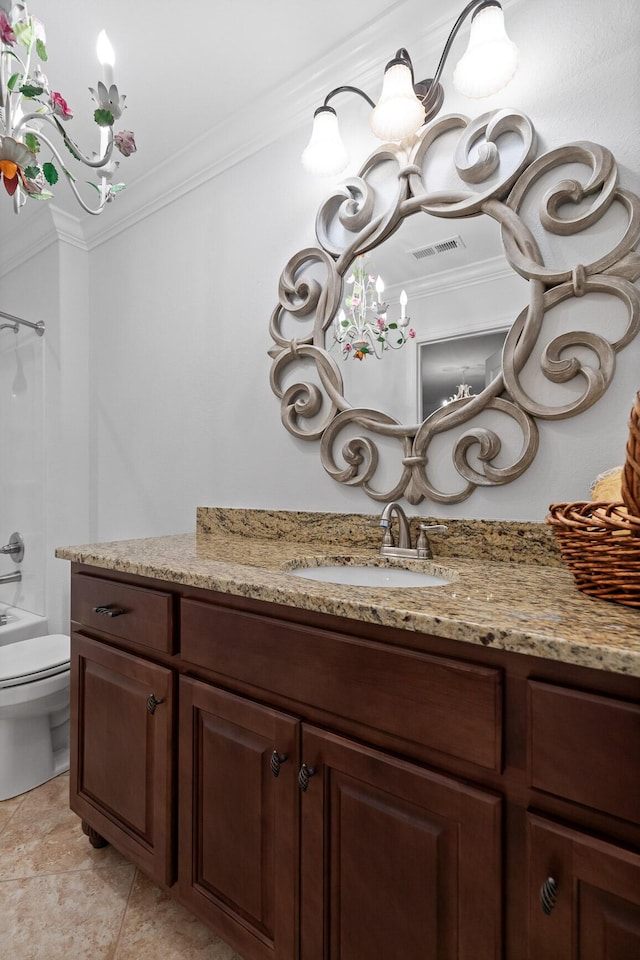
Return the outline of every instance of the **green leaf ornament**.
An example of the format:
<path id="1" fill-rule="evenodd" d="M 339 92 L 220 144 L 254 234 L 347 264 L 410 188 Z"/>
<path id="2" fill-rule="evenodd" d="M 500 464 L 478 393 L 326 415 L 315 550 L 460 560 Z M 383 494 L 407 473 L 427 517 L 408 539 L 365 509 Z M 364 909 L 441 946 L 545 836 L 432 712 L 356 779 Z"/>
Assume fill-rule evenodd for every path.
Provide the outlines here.
<path id="1" fill-rule="evenodd" d="M 18 21 L 13 27 L 13 31 L 17 41 L 28 50 L 32 46 L 34 38 L 34 31 L 33 22 L 31 18 L 26 21 Z"/>
<path id="2" fill-rule="evenodd" d="M 18 88 L 25 98 L 30 99 L 36 98 L 42 94 L 44 89 L 42 86 L 36 86 L 36 85 L 27 83 L 23 85 Z"/>
<path id="3" fill-rule="evenodd" d="M 99 108 L 94 113 L 94 121 L 100 126 L 112 126 L 114 122 L 114 117 L 110 110 Z"/>
<path id="4" fill-rule="evenodd" d="M 40 143 L 38 138 L 35 134 L 31 133 L 27 133 L 25 136 L 25 145 L 32 153 L 37 154 L 40 150 Z"/>
<path id="5" fill-rule="evenodd" d="M 45 162 L 42 167 L 44 176 L 47 182 L 51 185 L 55 185 L 59 179 L 57 170 L 53 163 Z"/>

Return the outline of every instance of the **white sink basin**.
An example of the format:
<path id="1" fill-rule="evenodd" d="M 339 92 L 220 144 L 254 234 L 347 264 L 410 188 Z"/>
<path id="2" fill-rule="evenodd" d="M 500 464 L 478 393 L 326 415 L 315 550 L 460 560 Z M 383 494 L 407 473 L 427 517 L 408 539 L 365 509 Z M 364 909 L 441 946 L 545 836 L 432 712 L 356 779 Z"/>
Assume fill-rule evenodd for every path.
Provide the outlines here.
<path id="1" fill-rule="evenodd" d="M 324 582 L 366 587 L 402 588 L 431 587 L 442 586 L 451 583 L 452 579 L 440 575 L 395 567 L 355 565 L 326 565 L 291 569 L 290 573 L 297 577 Z"/>

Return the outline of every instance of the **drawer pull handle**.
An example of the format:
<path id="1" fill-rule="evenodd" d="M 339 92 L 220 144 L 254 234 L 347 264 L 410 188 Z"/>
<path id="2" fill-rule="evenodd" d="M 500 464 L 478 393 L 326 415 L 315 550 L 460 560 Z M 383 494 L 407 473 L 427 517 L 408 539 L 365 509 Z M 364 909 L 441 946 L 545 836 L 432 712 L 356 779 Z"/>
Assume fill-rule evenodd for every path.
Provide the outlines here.
<path id="1" fill-rule="evenodd" d="M 276 779 L 279 775 L 281 765 L 287 760 L 288 754 L 279 754 L 277 750 L 274 749 L 271 755 L 270 762 L 270 769 L 273 776 Z"/>
<path id="2" fill-rule="evenodd" d="M 152 715 L 155 713 L 156 707 L 164 702 L 164 699 L 156 699 L 152 692 L 146 700 L 146 705 L 148 712 Z"/>
<path id="3" fill-rule="evenodd" d="M 544 914 L 548 916 L 552 911 L 556 904 L 557 900 L 557 881 L 552 877 L 548 877 L 541 886 L 539 894 L 540 901 Z"/>
<path id="4" fill-rule="evenodd" d="M 122 609 L 108 605 L 101 605 L 93 608 L 93 612 L 97 614 L 106 616 L 111 617 L 116 617 L 124 614 L 126 612 Z"/>
<path id="5" fill-rule="evenodd" d="M 308 787 L 310 778 L 315 775 L 316 771 L 314 768 L 309 767 L 306 763 L 302 763 L 298 776 L 298 780 L 299 786 L 302 792 L 306 792 Z"/>

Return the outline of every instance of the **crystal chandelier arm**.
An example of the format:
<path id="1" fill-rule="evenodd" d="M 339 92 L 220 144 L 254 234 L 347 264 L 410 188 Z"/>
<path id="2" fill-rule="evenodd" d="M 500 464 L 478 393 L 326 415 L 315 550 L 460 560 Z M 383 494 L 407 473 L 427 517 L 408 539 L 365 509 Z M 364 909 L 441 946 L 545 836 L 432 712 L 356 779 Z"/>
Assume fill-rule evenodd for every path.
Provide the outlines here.
<path id="1" fill-rule="evenodd" d="M 424 98 L 423 102 L 426 110 L 428 110 L 429 102 L 435 92 L 454 41 L 468 15 L 484 5 L 501 5 L 495 0 L 470 0 L 460 14 L 449 34 L 439 61 L 434 77 L 430 81 L 426 80 L 422 83 L 429 83 L 428 91 Z"/>
<path id="2" fill-rule="evenodd" d="M 58 150 L 45 134 L 37 133 L 38 138 L 43 141 L 53 154 L 58 161 L 62 170 L 65 174 L 69 185 L 81 206 L 86 212 L 92 215 L 99 215 L 103 210 L 106 200 L 101 201 L 97 208 L 92 208 L 84 201 L 75 185 L 73 175 L 67 170 L 62 157 Z M 94 166 L 97 164 L 89 164 Z"/>

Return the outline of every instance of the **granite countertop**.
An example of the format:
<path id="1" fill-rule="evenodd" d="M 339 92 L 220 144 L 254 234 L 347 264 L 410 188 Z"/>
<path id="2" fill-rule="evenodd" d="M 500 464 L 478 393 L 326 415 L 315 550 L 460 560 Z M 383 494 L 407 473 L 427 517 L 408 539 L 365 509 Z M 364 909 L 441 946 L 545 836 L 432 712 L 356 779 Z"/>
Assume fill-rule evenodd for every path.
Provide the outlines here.
<path id="1" fill-rule="evenodd" d="M 473 535 L 463 537 L 471 556 L 447 555 L 460 531 L 453 520 L 451 534 L 433 538 L 434 561 L 381 561 L 374 543 L 379 542 L 379 530 L 372 531 L 365 518 L 343 514 L 327 523 L 328 515 L 296 514 L 199 508 L 196 533 L 60 548 L 55 553 L 61 559 L 373 623 L 640 677 L 640 610 L 607 601 L 591 599 L 578 591 L 543 524 L 515 524 L 461 521 L 461 525 L 475 523 Z M 337 557 L 349 556 L 352 563 L 399 565 L 450 576 L 453 582 L 433 588 L 364 588 L 299 579 L 286 571 L 294 564 L 318 565 Z"/>

